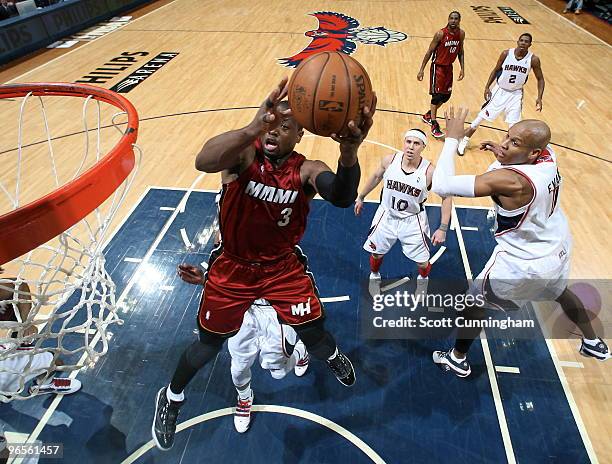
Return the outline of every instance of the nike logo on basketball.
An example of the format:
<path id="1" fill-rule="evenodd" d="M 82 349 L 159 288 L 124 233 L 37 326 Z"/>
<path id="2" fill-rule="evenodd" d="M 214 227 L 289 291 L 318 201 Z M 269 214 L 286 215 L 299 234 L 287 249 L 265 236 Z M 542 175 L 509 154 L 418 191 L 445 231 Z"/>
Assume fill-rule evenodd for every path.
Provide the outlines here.
<path id="1" fill-rule="evenodd" d="M 304 316 L 305 314 L 309 314 L 311 313 L 310 302 L 310 297 L 306 303 L 300 303 L 297 305 L 291 305 L 291 307 L 292 315 L 297 316 Z"/>
<path id="2" fill-rule="evenodd" d="M 294 203 L 298 195 L 298 191 L 286 190 L 272 186 L 270 186 L 254 181 L 249 181 L 248 185 L 246 186 L 245 193 L 250 196 L 269 202 L 284 204 Z"/>

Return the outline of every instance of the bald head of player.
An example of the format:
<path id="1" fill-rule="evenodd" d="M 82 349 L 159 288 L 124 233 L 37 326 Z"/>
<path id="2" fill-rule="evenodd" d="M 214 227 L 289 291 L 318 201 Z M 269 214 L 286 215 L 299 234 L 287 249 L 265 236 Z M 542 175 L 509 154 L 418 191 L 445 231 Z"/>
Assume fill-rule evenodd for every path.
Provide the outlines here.
<path id="1" fill-rule="evenodd" d="M 278 112 L 276 116 L 280 118 L 280 123 L 260 136 L 261 144 L 264 153 L 270 160 L 279 160 L 290 155 L 293 151 L 295 146 L 301 139 L 304 133 L 303 129 L 295 119 L 289 115 L 283 115 L 282 112 L 290 108 L 287 101 L 281 101 L 277 106 Z"/>
<path id="2" fill-rule="evenodd" d="M 501 142 L 499 151 L 494 151 L 496 157 L 499 162 L 504 165 L 521 164 L 531 164 L 535 162 L 538 157 L 550 141 L 551 133 L 549 126 L 543 121 L 530 119 L 521 121 L 514 125 L 509 129 L 505 139 Z"/>

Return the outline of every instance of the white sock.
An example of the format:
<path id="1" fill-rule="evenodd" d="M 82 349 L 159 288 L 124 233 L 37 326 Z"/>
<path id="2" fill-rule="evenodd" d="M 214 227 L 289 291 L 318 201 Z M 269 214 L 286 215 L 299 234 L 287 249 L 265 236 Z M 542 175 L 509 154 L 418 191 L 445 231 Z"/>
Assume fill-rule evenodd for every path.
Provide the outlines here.
<path id="1" fill-rule="evenodd" d="M 327 359 L 330 361 L 332 360 L 335 359 L 338 354 L 338 348 L 336 347 L 333 354 Z"/>
<path id="2" fill-rule="evenodd" d="M 463 143 L 467 144 L 468 143 L 470 138 L 466 136 L 464 136 L 462 140 L 462 144 Z"/>
<path id="3" fill-rule="evenodd" d="M 176 402 L 180 402 L 184 401 L 185 397 L 184 396 L 184 392 L 176 393 L 172 392 L 170 386 L 168 386 L 166 390 L 166 395 L 168 400 L 171 401 Z"/>
<path id="4" fill-rule="evenodd" d="M 455 356 L 454 351 L 455 350 L 451 350 L 450 352 L 450 356 L 453 361 L 459 363 L 463 362 L 466 358 L 465 355 L 463 358 L 459 358 Z"/>
<path id="5" fill-rule="evenodd" d="M 246 400 L 252 397 L 252 390 L 249 383 L 247 387 L 242 390 L 238 389 L 238 387 L 236 387 L 239 397 L 242 400 Z"/>
<path id="6" fill-rule="evenodd" d="M 594 346 L 595 346 L 599 343 L 600 339 L 599 338 L 593 339 L 591 339 L 583 338 L 583 341 L 587 344 Z"/>

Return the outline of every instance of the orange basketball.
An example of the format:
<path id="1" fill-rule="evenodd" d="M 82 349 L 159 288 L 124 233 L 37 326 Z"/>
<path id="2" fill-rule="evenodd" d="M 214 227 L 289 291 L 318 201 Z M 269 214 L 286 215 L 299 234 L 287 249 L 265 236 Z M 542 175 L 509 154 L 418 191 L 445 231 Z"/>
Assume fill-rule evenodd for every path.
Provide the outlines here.
<path id="1" fill-rule="evenodd" d="M 366 106 L 371 107 L 372 101 L 372 88 L 369 76 L 361 64 L 346 54 L 339 52 L 321 52 L 302 61 L 292 74 L 288 88 L 288 99 L 294 118 L 307 130 L 318 135 L 327 136 L 333 133 L 346 135 L 348 122 L 353 119 L 358 125 L 361 120 L 361 111 Z"/>

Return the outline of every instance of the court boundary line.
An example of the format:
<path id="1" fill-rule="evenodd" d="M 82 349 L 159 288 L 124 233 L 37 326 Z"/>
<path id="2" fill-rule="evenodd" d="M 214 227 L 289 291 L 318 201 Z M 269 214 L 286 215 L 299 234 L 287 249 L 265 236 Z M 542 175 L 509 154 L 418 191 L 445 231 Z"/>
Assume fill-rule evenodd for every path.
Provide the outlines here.
<path id="1" fill-rule="evenodd" d="M 108 37 L 124 28 L 122 27 L 87 42 L 80 46 L 61 55 L 43 63 L 3 83 L 7 84 L 15 81 L 19 79 L 56 61 L 81 49 L 92 43 L 93 43 L 103 38 Z M 149 12 L 142 16 L 131 21 L 130 24 L 132 24 L 142 19 L 169 6 L 180 0 L 173 0 L 168 3 L 159 7 L 154 10 Z"/>
<path id="2" fill-rule="evenodd" d="M 164 224 L 153 242 L 132 274 L 126 286 L 116 301 L 116 305 L 118 308 L 136 283 L 142 267 L 146 265 L 159 244 L 176 218 L 181 213 L 194 187 L 205 177 L 206 173 L 200 173 L 197 178 L 193 181 L 191 187 L 186 189 L 184 195 L 178 203 L 176 208 Z M 30 444 L 36 441 L 65 395 L 59 395 L 54 398 L 34 429 L 29 435 L 25 443 Z M 94 346 L 100 338 L 99 333 L 90 341 L 90 346 Z M 74 371 L 67 377 L 72 379 L 77 377 L 80 371 Z M 23 458 L 13 458 L 9 463 L 19 463 L 23 462 Z M 80 358 L 79 363 L 83 363 L 86 353 Z M 147 187 L 146 192 L 150 191 L 150 187 Z M 140 198 L 144 198 L 143 194 Z"/>
<path id="3" fill-rule="evenodd" d="M 562 368 L 555 348 L 552 340 L 549 340 L 544 332 L 546 326 L 542 323 L 542 319 L 540 314 L 539 305 L 536 301 L 531 303 L 534 308 L 534 312 L 537 319 L 550 356 L 556 371 L 572 414 L 588 456 L 592 464 L 599 464 L 597 454 L 591 441 L 586 427 L 582 419 L 578 405 L 574 398 L 568 381 Z"/>
<path id="4" fill-rule="evenodd" d="M 255 412 L 263 412 L 285 414 L 305 419 L 325 427 L 337 433 L 351 443 L 368 457 L 376 464 L 387 464 L 380 455 L 370 447 L 367 443 L 352 432 L 331 420 L 317 414 L 304 410 L 291 407 L 275 405 L 253 405 L 251 409 Z M 229 415 L 233 415 L 234 411 L 234 407 L 229 407 L 205 413 L 187 420 L 177 426 L 176 433 L 182 432 L 197 424 Z M 135 462 L 143 456 L 150 450 L 156 448 L 152 439 L 126 457 L 120 464 L 131 464 Z"/>
<path id="5" fill-rule="evenodd" d="M 493 399 L 496 411 L 505 452 L 508 464 L 516 464 L 516 460 L 503 404 L 492 358 L 485 331 L 481 329 L 480 338 L 492 392 Z M 463 238 L 461 227 L 455 207 L 455 205 L 452 205 L 451 214 L 451 221 L 455 223 L 455 231 L 457 238 L 465 273 L 469 285 L 473 280 L 473 276 L 467 254 L 467 250 Z"/>
<path id="6" fill-rule="evenodd" d="M 179 187 L 147 186 L 129 211 L 123 218 L 104 244 L 105 249 L 151 190 L 163 190 L 184 191 L 185 195 L 179 201 L 175 210 L 162 228 L 158 236 L 144 256 L 141 265 L 149 261 L 145 257 L 150 257 L 165 234 L 180 212 L 191 192 L 212 193 L 219 193 L 214 189 L 197 189 L 193 187 L 199 183 L 206 173 L 202 173 L 197 177 L 189 188 Z M 507 458 L 509 464 L 515 464 L 516 462 L 500 396 L 489 347 L 484 331 L 481 331 L 481 340 L 497 413 Z M 559 378 L 588 455 L 593 463 L 598 464 L 597 457 L 568 384 L 567 380 L 560 366 L 556 351 L 549 340 L 544 337 Z M 457 227 L 455 227 L 458 243 L 466 274 L 472 281 L 472 275 L 462 234 L 460 225 L 455 207 L 467 209 L 491 209 L 488 207 L 453 204 L 451 220 L 456 222 Z M 29 435 L 25 443 L 31 443 L 35 442 L 64 396 L 56 396 L 43 415 L 35 428 Z M 117 300 L 117 306 L 124 300 L 126 295 L 134 284 L 140 264 Z M 503 418 L 509 449 L 506 446 L 500 414 Z M 8 463 L 23 463 L 23 458 L 12 458 Z M 499 397 L 499 404 L 501 411 L 497 410 L 496 396 Z M 69 378 L 74 378 L 78 375 L 79 371 L 75 371 Z M 429 204 L 425 206 L 433 206 L 440 207 L 440 204 Z M 539 318 L 538 311 L 535 316 Z M 91 342 L 97 343 L 97 339 Z"/>
<path id="7" fill-rule="evenodd" d="M 569 23 L 576 28 L 589 35 L 597 40 L 607 47 L 612 49 L 612 46 L 601 39 L 586 29 L 579 25 L 571 21 L 548 6 L 542 3 L 538 0 L 535 0 L 538 5 L 547 10 L 555 14 L 555 15 Z"/>
<path id="8" fill-rule="evenodd" d="M 184 116 L 239 110 L 255 109 L 260 108 L 255 106 L 245 106 L 243 107 L 234 107 L 193 110 L 139 118 L 141 123 L 153 120 Z M 571 152 L 575 153 L 607 163 L 612 164 L 612 161 L 597 155 L 551 141 L 549 145 L 562 148 Z M 409 111 L 378 108 L 377 112 L 407 115 L 421 117 L 421 113 L 416 113 Z M 51 138 L 52 141 L 81 134 L 85 131 L 79 131 Z M 500 132 L 507 132 L 507 129 L 490 126 L 486 124 L 481 124 L 480 127 Z M 37 145 L 47 143 L 47 139 L 23 145 L 24 149 Z M 17 151 L 17 147 L 0 151 L 0 156 L 13 151 Z M 365 141 L 386 147 L 390 146 L 377 142 L 366 140 Z M 315 134 L 309 133 L 304 135 L 304 138 L 317 136 Z M 100 127 L 102 129 L 107 129 L 114 126 L 111 124 Z"/>

